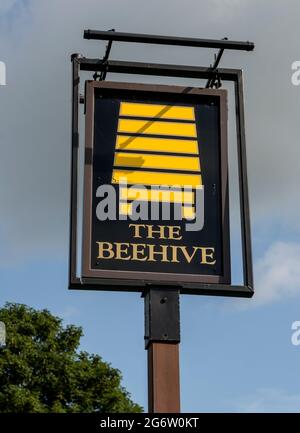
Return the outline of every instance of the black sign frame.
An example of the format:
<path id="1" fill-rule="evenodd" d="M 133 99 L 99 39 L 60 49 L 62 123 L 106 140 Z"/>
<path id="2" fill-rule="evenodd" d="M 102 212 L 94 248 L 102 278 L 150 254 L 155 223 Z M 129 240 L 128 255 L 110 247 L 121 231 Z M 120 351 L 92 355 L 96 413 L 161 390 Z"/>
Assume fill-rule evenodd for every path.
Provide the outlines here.
<path id="1" fill-rule="evenodd" d="M 79 136 L 78 105 L 80 101 L 79 90 L 80 71 L 97 71 L 152 75 L 159 75 L 208 79 L 215 73 L 208 68 L 177 65 L 166 65 L 132 62 L 114 61 L 102 62 L 96 59 L 88 59 L 76 54 L 71 57 L 73 64 L 73 83 L 72 136 L 71 193 L 70 234 L 69 289 L 112 290 L 112 287 L 102 287 L 92 278 L 84 280 L 77 275 L 77 225 L 78 217 L 77 213 L 78 189 L 78 158 Z M 242 71 L 233 69 L 218 69 L 218 76 L 220 80 L 232 81 L 235 86 L 236 119 L 240 204 L 244 285 L 238 285 L 207 283 L 189 284 L 190 288 L 183 288 L 180 293 L 243 297 L 253 297 L 253 285 L 252 262 L 250 226 L 246 156 L 243 93 L 243 84 Z M 131 290 L 136 291 L 137 282 L 133 280 Z M 114 290 L 124 290 L 124 286 L 114 286 Z M 125 290 L 129 291 L 129 287 Z"/>
<path id="2" fill-rule="evenodd" d="M 86 118 L 84 190 L 84 204 L 82 256 L 82 282 L 93 281 L 101 286 L 114 290 L 127 290 L 128 286 L 130 291 L 140 291 L 152 285 L 174 285 L 180 287 L 182 294 L 186 290 L 197 289 L 199 284 L 230 284 L 230 257 L 229 224 L 228 181 L 227 138 L 227 90 L 204 89 L 176 86 L 154 85 L 99 81 L 88 81 L 85 87 Z M 92 246 L 92 219 L 93 171 L 94 137 L 95 126 L 94 121 L 95 100 L 96 92 L 101 99 L 104 95 L 121 98 L 129 95 L 138 101 L 144 98 L 154 102 L 158 94 L 162 98 L 175 98 L 176 103 L 190 103 L 191 99 L 196 103 L 200 103 L 203 97 L 209 98 L 209 102 L 218 107 L 219 115 L 219 157 L 220 197 L 220 242 L 222 269 L 222 273 L 218 275 L 196 274 L 155 271 L 133 271 L 123 270 L 124 262 L 120 262 L 120 266 L 118 270 L 102 269 L 96 269 L 91 266 L 92 260 L 91 254 Z M 154 265 L 150 263 L 147 268 L 151 269 Z M 144 224 L 142 220 L 136 224 Z M 193 233 L 197 239 L 197 232 Z M 213 227 L 213 231 L 218 229 Z M 114 224 L 118 224 L 117 220 Z"/>

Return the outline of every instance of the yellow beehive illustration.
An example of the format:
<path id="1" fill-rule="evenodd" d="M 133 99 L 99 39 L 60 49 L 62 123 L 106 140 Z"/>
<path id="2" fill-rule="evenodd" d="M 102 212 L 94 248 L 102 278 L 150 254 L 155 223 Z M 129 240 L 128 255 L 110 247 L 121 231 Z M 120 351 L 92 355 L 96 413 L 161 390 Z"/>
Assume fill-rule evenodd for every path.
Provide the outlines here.
<path id="1" fill-rule="evenodd" d="M 118 123 L 112 178 L 112 183 L 119 183 L 126 179 L 128 188 L 121 187 L 120 192 L 120 200 L 127 201 L 120 205 L 120 214 L 131 215 L 131 200 L 164 202 L 166 196 L 161 190 L 154 193 L 144 188 L 139 188 L 138 184 L 147 187 L 164 185 L 170 187 L 176 185 L 182 188 L 189 185 L 194 189 L 202 187 L 202 179 L 194 107 L 130 102 L 121 102 Z M 182 207 L 182 218 L 192 219 L 195 214 L 194 192 L 186 192 L 180 191 L 172 191 L 167 200 L 174 203 L 185 203 Z"/>

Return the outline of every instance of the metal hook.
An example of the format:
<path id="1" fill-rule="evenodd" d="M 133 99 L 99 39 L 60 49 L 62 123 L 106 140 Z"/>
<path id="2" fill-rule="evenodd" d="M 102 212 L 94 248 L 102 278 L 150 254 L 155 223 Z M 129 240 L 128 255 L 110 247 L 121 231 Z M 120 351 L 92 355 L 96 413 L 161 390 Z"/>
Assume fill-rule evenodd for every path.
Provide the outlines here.
<path id="1" fill-rule="evenodd" d="M 99 81 L 103 81 L 107 78 L 106 77 L 108 70 L 108 60 L 112 46 L 112 40 L 109 40 L 107 45 L 106 48 L 105 54 L 102 60 L 102 64 L 105 65 L 105 68 L 99 75 L 96 71 L 94 75 L 93 74 L 93 79 L 96 80 L 99 78 Z M 114 32 L 115 30 L 115 29 L 111 29 L 107 31 Z"/>
<path id="2" fill-rule="evenodd" d="M 222 86 L 222 83 L 218 73 L 217 68 L 224 52 L 224 48 L 221 48 L 216 56 L 216 53 L 214 56 L 214 64 L 210 66 L 212 74 L 212 77 L 208 79 L 207 83 L 205 87 L 208 88 L 212 88 L 214 87 L 218 89 Z M 221 40 L 228 40 L 227 36 Z"/>

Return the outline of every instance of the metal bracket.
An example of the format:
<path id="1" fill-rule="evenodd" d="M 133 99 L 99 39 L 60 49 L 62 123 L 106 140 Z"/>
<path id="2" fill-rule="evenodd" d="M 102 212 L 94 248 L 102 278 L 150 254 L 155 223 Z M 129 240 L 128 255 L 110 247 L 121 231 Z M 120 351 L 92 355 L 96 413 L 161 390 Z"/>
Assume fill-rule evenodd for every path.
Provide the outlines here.
<path id="1" fill-rule="evenodd" d="M 99 78 L 100 81 L 105 80 L 108 68 L 108 59 L 111 47 L 113 41 L 124 42 L 128 42 L 150 44 L 156 44 L 182 46 L 209 48 L 219 48 L 219 52 L 215 57 L 214 64 L 209 67 L 210 76 L 205 88 L 218 88 L 222 85 L 220 76 L 217 69 L 219 63 L 225 49 L 236 50 L 242 50 L 251 51 L 255 48 L 253 42 L 229 41 L 227 37 L 220 40 L 215 40 L 191 38 L 183 38 L 171 36 L 154 35 L 117 32 L 113 29 L 106 31 L 88 30 L 84 30 L 84 39 L 105 40 L 109 41 L 107 46 L 105 55 L 101 63 L 105 66 L 100 75 L 96 72 L 93 76 L 95 80 Z"/>
<path id="2" fill-rule="evenodd" d="M 208 88 L 213 88 L 215 87 L 217 89 L 221 87 L 222 85 L 221 79 L 217 68 L 224 52 L 224 48 L 221 48 L 216 56 L 216 54 L 215 53 L 214 64 L 210 66 L 211 74 L 212 74 L 210 78 L 209 78 L 205 87 Z M 221 40 L 228 40 L 227 36 Z"/>
<path id="3" fill-rule="evenodd" d="M 99 79 L 99 81 L 103 81 L 107 78 L 106 77 L 108 70 L 108 61 L 110 53 L 112 46 L 112 40 L 109 40 L 107 45 L 106 48 L 105 54 L 102 60 L 102 64 L 105 66 L 104 70 L 100 72 L 100 74 L 96 71 L 94 75 L 93 74 L 93 79 L 95 80 Z M 110 29 L 109 32 L 115 32 L 115 29 Z"/>
<path id="4" fill-rule="evenodd" d="M 180 343 L 180 320 L 179 297 L 179 288 L 165 288 L 151 286 L 151 288 L 147 289 L 142 296 L 145 298 L 145 348 L 147 349 L 151 342 L 161 342 Z"/>

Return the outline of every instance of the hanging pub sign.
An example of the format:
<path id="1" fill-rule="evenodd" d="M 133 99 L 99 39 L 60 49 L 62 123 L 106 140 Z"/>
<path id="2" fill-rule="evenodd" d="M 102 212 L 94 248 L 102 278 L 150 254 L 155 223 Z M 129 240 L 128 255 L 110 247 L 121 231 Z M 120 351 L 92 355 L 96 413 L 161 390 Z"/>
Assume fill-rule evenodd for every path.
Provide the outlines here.
<path id="1" fill-rule="evenodd" d="M 139 290 L 149 284 L 162 285 L 178 285 L 184 289 L 195 288 L 200 284 L 230 284 L 230 263 L 227 150 L 227 94 L 225 90 L 200 89 L 188 87 L 88 81 L 86 85 L 86 127 L 85 150 L 83 237 L 82 258 L 82 280 L 96 283 L 106 289 L 122 287 L 126 290 Z"/>

